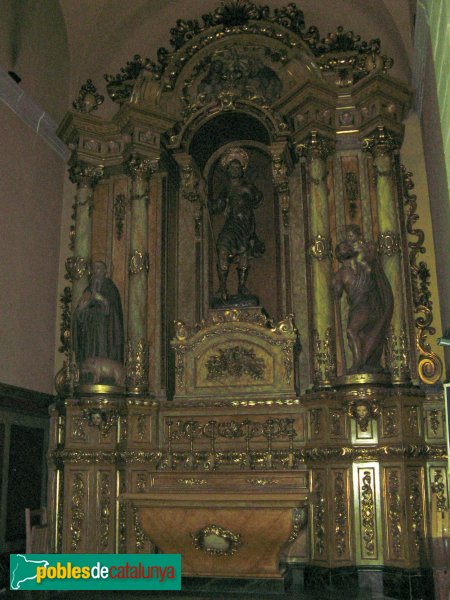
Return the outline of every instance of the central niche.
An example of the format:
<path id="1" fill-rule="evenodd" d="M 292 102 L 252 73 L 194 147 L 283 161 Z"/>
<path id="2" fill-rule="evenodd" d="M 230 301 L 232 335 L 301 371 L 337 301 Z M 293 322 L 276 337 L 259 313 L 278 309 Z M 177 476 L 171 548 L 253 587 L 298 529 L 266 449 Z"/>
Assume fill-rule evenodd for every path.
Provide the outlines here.
<path id="1" fill-rule="evenodd" d="M 249 188 L 255 189 L 261 194 L 261 199 L 253 209 L 255 234 L 264 246 L 264 252 L 250 252 L 248 258 L 248 273 L 245 279 L 245 285 L 251 295 L 259 298 L 259 304 L 273 317 L 281 317 L 282 310 L 279 302 L 280 290 L 280 262 L 278 238 L 279 234 L 279 209 L 272 183 L 272 162 L 270 152 L 270 136 L 265 126 L 254 116 L 234 110 L 222 113 L 202 125 L 193 137 L 190 147 L 190 153 L 203 175 L 207 190 L 207 203 L 211 209 L 229 185 L 229 172 L 223 158 L 235 149 L 244 157 L 245 166 L 243 176 Z M 205 303 L 208 307 L 217 306 L 216 300 L 220 284 L 217 265 L 220 264 L 220 254 L 217 250 L 217 241 L 224 238 L 223 232 L 229 211 L 224 205 L 223 210 L 211 211 L 204 208 L 203 226 L 205 279 L 208 282 L 204 289 Z M 230 262 L 228 275 L 226 283 L 229 297 L 237 296 L 240 278 L 238 270 L 240 266 L 240 260 L 236 258 Z"/>

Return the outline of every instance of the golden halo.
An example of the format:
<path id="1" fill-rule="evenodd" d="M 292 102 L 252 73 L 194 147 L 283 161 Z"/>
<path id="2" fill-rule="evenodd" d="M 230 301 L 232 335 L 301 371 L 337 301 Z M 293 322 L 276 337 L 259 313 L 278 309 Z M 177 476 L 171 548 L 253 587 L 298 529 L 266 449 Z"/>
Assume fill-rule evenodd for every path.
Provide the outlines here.
<path id="1" fill-rule="evenodd" d="M 241 165 L 244 171 L 248 168 L 249 159 L 248 154 L 242 148 L 238 147 L 232 147 L 226 151 L 223 155 L 220 161 L 221 167 L 226 168 L 230 162 L 234 161 L 238 161 Z"/>

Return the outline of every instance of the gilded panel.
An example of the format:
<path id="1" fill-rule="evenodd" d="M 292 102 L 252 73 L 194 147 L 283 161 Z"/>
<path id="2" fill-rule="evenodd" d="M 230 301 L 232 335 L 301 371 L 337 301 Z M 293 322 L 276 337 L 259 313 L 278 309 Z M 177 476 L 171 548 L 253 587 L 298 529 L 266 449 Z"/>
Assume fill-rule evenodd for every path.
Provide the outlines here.
<path id="1" fill-rule="evenodd" d="M 351 561 L 351 532 L 352 520 L 350 514 L 350 498 L 349 475 L 348 469 L 340 469 L 332 468 L 330 471 L 332 486 L 332 524 L 330 530 L 332 534 L 331 542 L 333 550 L 333 560 L 337 562 Z"/>
<path id="2" fill-rule="evenodd" d="M 371 462 L 369 463 L 357 463 L 353 465 L 353 478 L 355 518 L 356 548 L 356 554 L 357 564 L 381 564 L 383 555 L 382 550 L 381 531 L 380 494 L 380 485 L 379 464 Z"/>
<path id="3" fill-rule="evenodd" d="M 385 528 L 384 529 L 386 545 L 385 551 L 387 560 L 392 561 L 403 561 L 405 558 L 407 540 L 405 540 L 405 532 L 407 531 L 404 520 L 403 500 L 404 488 L 403 474 L 401 466 L 390 466 L 383 469 L 384 509 Z"/>
<path id="4" fill-rule="evenodd" d="M 425 541 L 427 533 L 427 521 L 424 509 L 425 503 L 424 468 L 419 466 L 406 467 L 407 510 L 409 525 L 408 529 L 409 533 L 409 547 L 410 559 L 417 563 L 425 550 Z"/>
<path id="5" fill-rule="evenodd" d="M 310 535 L 311 535 L 311 554 L 313 562 L 327 562 L 329 555 L 329 545 L 327 541 L 328 531 L 327 522 L 328 518 L 327 511 L 327 473 L 325 469 L 313 469 L 311 473 L 311 490 L 314 494 L 311 504 Z"/>
<path id="6" fill-rule="evenodd" d="M 236 339 L 231 342 L 223 342 L 219 345 L 208 348 L 203 354 L 196 356 L 195 367 L 195 387 L 213 388 L 217 386 L 221 387 L 225 385 L 232 387 L 271 385 L 274 380 L 274 359 L 266 350 L 259 346 L 243 340 Z"/>

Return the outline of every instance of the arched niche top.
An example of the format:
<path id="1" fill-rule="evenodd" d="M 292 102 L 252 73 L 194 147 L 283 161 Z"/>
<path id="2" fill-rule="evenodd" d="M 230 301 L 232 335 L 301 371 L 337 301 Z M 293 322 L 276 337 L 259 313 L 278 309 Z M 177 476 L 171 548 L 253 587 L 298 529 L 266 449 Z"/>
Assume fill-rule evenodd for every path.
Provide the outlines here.
<path id="1" fill-rule="evenodd" d="M 204 122 L 199 127 L 191 137 L 188 147 L 188 151 L 202 171 L 211 155 L 228 143 L 236 142 L 245 139 L 255 141 L 268 146 L 271 142 L 271 137 L 270 132 L 261 120 L 245 111 L 226 111 L 218 114 L 212 118 Z"/>

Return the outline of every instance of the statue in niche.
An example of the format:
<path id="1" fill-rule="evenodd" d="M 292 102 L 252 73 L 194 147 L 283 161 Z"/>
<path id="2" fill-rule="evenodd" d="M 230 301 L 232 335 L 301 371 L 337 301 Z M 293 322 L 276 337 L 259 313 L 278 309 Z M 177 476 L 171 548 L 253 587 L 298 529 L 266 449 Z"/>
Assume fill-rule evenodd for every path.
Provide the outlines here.
<path id="1" fill-rule="evenodd" d="M 219 281 L 219 288 L 213 302 L 213 307 L 232 305 L 249 306 L 259 306 L 259 299 L 250 293 L 246 286 L 249 269 L 249 259 L 261 256 L 265 251 L 265 245 L 256 234 L 256 224 L 254 211 L 261 203 L 263 199 L 261 191 L 245 177 L 249 159 L 247 154 L 242 148 L 232 147 L 222 155 L 220 163 L 227 173 L 227 184 L 217 197 L 208 199 L 208 209 L 211 214 L 225 213 L 225 222 L 216 241 L 217 259 L 217 270 Z M 227 279 L 231 263 L 237 264 L 238 284 L 238 294 L 230 297 L 227 288 Z"/>
<path id="2" fill-rule="evenodd" d="M 354 363 L 347 373 L 379 373 L 383 371 L 380 363 L 387 332 L 392 317 L 393 307 L 393 295 L 391 286 L 382 268 L 374 243 L 366 242 L 362 239 L 360 228 L 355 225 L 349 225 L 347 229 L 347 238 L 338 244 L 335 251 L 336 257 L 342 265 L 333 278 L 333 287 L 337 304 L 345 290 L 347 295 L 348 305 L 347 337 Z"/>
<path id="3" fill-rule="evenodd" d="M 89 383 L 98 384 L 123 385 L 124 373 L 123 367 L 124 351 L 123 316 L 119 292 L 112 280 L 106 276 L 106 264 L 100 261 L 93 263 L 89 286 L 85 289 L 73 315 L 73 348 L 80 373 L 79 384 L 85 384 Z"/>

